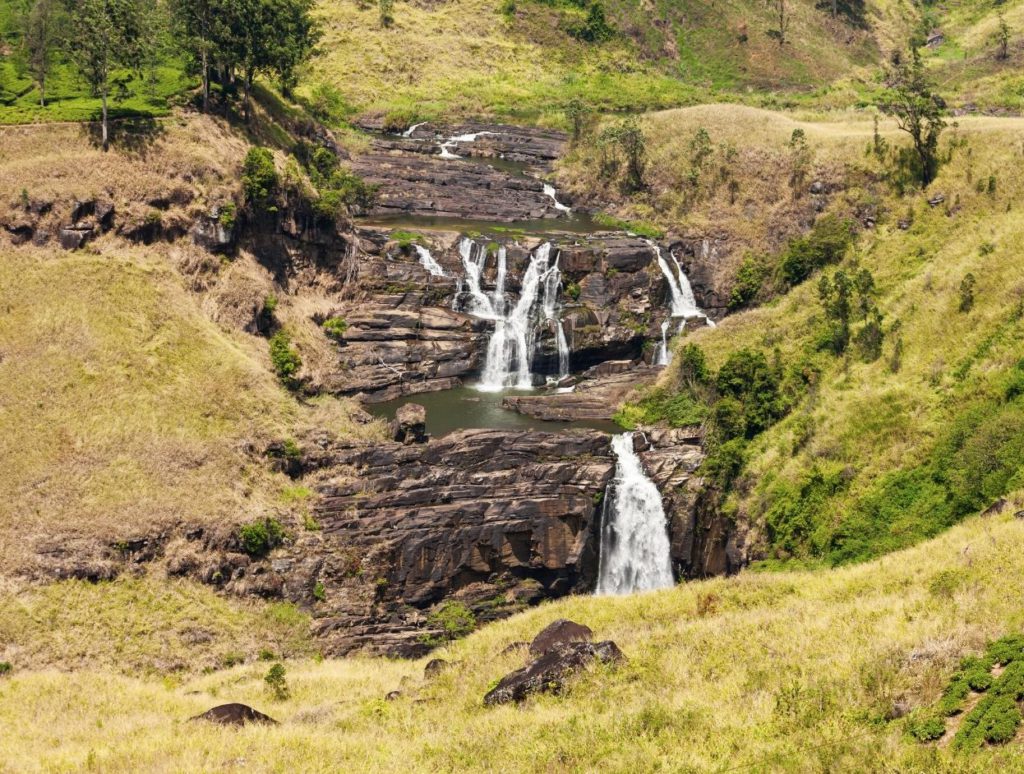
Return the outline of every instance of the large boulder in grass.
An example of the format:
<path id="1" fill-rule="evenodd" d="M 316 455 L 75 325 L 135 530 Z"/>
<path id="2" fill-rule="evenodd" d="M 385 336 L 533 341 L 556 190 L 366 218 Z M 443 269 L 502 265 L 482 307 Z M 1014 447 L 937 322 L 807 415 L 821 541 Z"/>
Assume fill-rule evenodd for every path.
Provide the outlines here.
<path id="1" fill-rule="evenodd" d="M 550 624 L 537 634 L 529 646 L 529 653 L 534 656 L 541 656 L 556 646 L 573 642 L 590 642 L 593 638 L 593 633 L 590 628 L 567 619 L 558 619 Z"/>
<path id="2" fill-rule="evenodd" d="M 603 663 L 616 663 L 625 661 L 625 657 L 614 641 L 596 642 L 572 642 L 556 646 L 524 668 L 508 673 L 484 698 L 484 704 L 489 706 L 499 704 L 522 701 L 531 694 L 543 692 L 558 693 L 563 689 L 566 679 L 595 661 Z"/>
<path id="3" fill-rule="evenodd" d="M 239 703 L 229 703 L 214 707 L 204 713 L 189 719 L 195 721 L 203 720 L 223 725 L 236 726 L 241 726 L 251 723 L 256 723 L 276 725 L 278 721 L 246 705 Z"/>

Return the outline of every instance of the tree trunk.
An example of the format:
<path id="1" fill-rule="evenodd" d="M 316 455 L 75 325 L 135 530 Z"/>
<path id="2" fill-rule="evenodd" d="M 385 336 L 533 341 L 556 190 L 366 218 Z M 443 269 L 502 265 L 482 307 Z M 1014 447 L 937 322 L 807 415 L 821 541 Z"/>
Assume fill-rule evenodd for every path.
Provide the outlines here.
<path id="1" fill-rule="evenodd" d="M 247 73 L 244 79 L 244 119 L 246 123 L 249 123 L 251 118 L 251 108 L 250 104 L 252 79 L 250 75 Z"/>
<path id="2" fill-rule="evenodd" d="M 102 101 L 102 148 L 105 153 L 109 150 L 108 112 L 107 99 L 107 87 L 105 83 L 102 89 L 101 95 Z"/>
<path id="3" fill-rule="evenodd" d="M 39 83 L 40 91 L 40 107 L 45 108 L 45 76 L 40 79 L 40 85 Z"/>
<path id="4" fill-rule="evenodd" d="M 209 113 L 209 97 L 210 89 L 209 76 L 208 53 L 204 46 L 202 53 L 202 77 L 203 99 L 203 113 Z"/>

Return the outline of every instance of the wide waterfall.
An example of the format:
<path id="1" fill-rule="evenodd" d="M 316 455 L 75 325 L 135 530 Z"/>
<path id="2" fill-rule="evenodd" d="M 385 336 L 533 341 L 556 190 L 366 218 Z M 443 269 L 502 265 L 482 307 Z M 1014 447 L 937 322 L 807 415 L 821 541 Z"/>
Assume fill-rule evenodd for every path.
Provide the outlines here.
<path id="1" fill-rule="evenodd" d="M 612 438 L 612 448 L 617 460 L 615 476 L 605 498 L 600 539 L 598 594 L 624 594 L 673 586 L 667 523 L 661 496 L 655 484 L 646 476 L 639 458 L 634 449 L 634 433 L 625 433 Z"/>
<path id="2" fill-rule="evenodd" d="M 433 276 L 445 276 L 444 270 L 432 255 L 428 248 L 415 244 L 414 248 L 424 269 Z"/>
<path id="3" fill-rule="evenodd" d="M 459 283 L 453 309 L 461 306 L 471 315 L 494 321 L 495 328 L 488 342 L 484 367 L 477 388 L 487 391 L 497 391 L 507 388 L 530 389 L 535 382 L 531 367 L 537 345 L 537 329 L 545 324 L 552 325 L 559 361 L 559 379 L 569 374 L 569 346 L 560 317 L 559 297 L 562 283 L 557 256 L 551 261 L 552 245 L 546 242 L 534 250 L 520 284 L 519 298 L 512 304 L 506 299 L 507 253 L 505 247 L 498 248 L 496 256 L 497 265 L 494 291 L 489 294 L 482 288 L 483 276 L 488 257 L 488 249 L 465 237 L 460 243 L 459 249 L 465 277 Z"/>

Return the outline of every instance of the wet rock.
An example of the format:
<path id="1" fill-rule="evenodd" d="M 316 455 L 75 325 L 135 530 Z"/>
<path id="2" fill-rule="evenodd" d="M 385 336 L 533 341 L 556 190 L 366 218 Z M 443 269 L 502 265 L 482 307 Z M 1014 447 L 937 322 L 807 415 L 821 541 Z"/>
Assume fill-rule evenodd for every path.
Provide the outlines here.
<path id="1" fill-rule="evenodd" d="M 189 719 L 193 721 L 206 721 L 222 725 L 235 726 L 241 726 L 252 723 L 277 725 L 278 721 L 246 705 L 239 703 L 229 703 L 216 706 L 201 714 Z"/>
<path id="2" fill-rule="evenodd" d="M 646 380 L 653 381 L 661 369 L 653 366 L 636 366 L 629 370 L 610 373 L 590 379 L 585 379 L 576 385 L 571 392 L 559 392 L 541 395 L 511 396 L 505 397 L 502 402 L 503 407 L 537 419 L 559 421 L 594 420 L 610 420 L 628 394 Z"/>
<path id="3" fill-rule="evenodd" d="M 420 404 L 409 403 L 402 406 L 397 410 L 395 419 L 392 425 L 392 435 L 394 440 L 404 444 L 425 443 L 428 439 L 426 428 L 426 408 Z"/>
<path id="4" fill-rule="evenodd" d="M 484 696 L 485 705 L 492 706 L 498 704 L 522 701 L 532 694 L 542 692 L 559 693 L 564 687 L 566 679 L 596 661 L 603 663 L 618 663 L 625 660 L 625 656 L 613 641 L 596 642 L 574 642 L 557 645 L 525 667 L 514 671 L 503 677 L 496 687 Z"/>
<path id="5" fill-rule="evenodd" d="M 590 628 L 567 619 L 558 619 L 550 624 L 537 635 L 529 646 L 530 654 L 536 656 L 543 655 L 557 646 L 575 642 L 589 642 L 594 635 Z"/>

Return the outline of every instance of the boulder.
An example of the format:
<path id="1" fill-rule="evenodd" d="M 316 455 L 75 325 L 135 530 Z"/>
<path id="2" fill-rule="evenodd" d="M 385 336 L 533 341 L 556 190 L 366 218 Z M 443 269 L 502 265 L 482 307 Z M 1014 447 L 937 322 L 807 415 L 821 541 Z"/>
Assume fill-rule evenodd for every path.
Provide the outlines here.
<path id="1" fill-rule="evenodd" d="M 524 668 L 511 672 L 501 679 L 497 686 L 485 695 L 484 704 L 489 706 L 513 702 L 520 702 L 532 694 L 542 692 L 558 693 L 563 689 L 566 679 L 595 661 L 603 663 L 617 663 L 625 660 L 625 656 L 613 641 L 604 641 L 599 643 L 583 642 L 573 642 L 557 645 Z"/>
<path id="2" fill-rule="evenodd" d="M 225 214 L 221 207 L 216 206 L 197 219 L 189 231 L 195 244 L 210 252 L 217 253 L 229 252 L 233 248 L 235 239 L 234 216 L 227 218 L 221 216 Z"/>
<path id="3" fill-rule="evenodd" d="M 557 646 L 573 642 L 590 642 L 594 634 L 590 628 L 567 619 L 558 619 L 550 624 L 537 634 L 529 646 L 530 655 L 538 656 L 543 655 Z"/>
<path id="4" fill-rule="evenodd" d="M 429 661 L 424 668 L 424 679 L 431 679 L 451 668 L 454 665 L 444 659 L 436 658 Z"/>
<path id="5" fill-rule="evenodd" d="M 426 408 L 420 404 L 408 403 L 398 408 L 392 427 L 393 439 L 404 444 L 425 443 L 428 439 L 426 428 Z"/>
<path id="6" fill-rule="evenodd" d="M 203 720 L 223 725 L 236 726 L 241 726 L 251 723 L 271 724 L 276 725 L 278 721 L 246 705 L 239 703 L 229 703 L 213 707 L 204 713 L 189 719 L 193 721 Z"/>
<path id="7" fill-rule="evenodd" d="M 83 246 L 93 236 L 93 228 L 90 226 L 73 226 L 60 229 L 59 239 L 61 247 L 66 250 L 74 250 Z"/>

